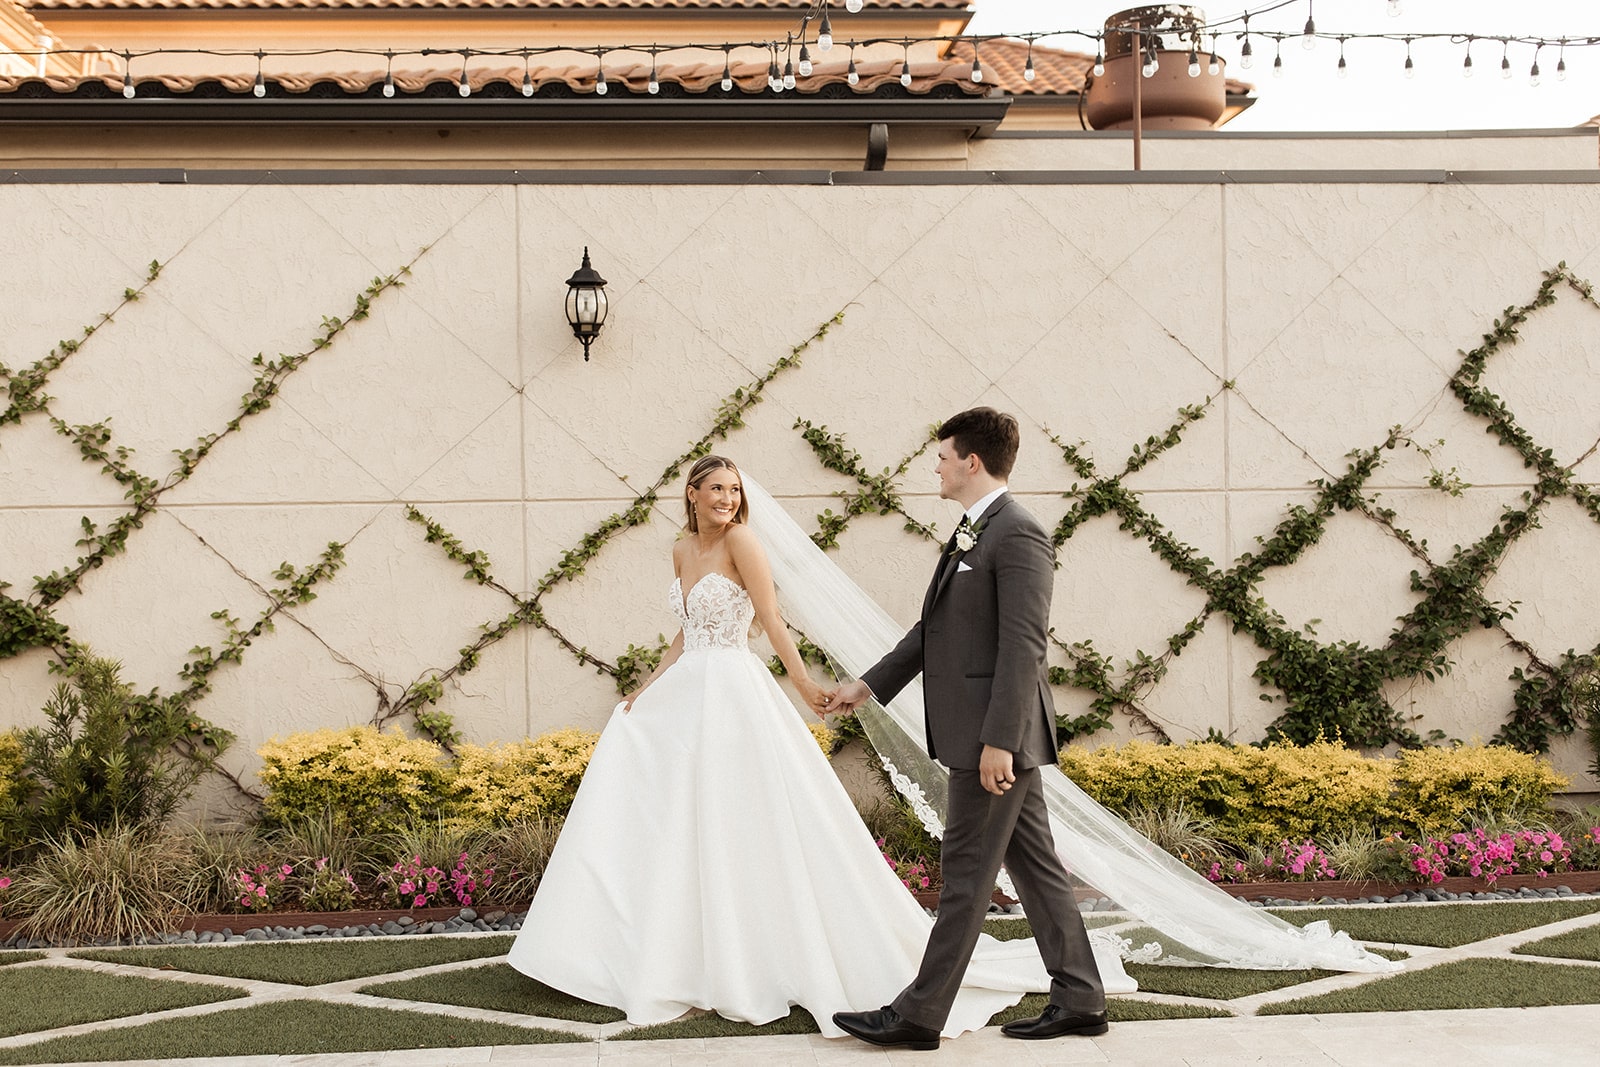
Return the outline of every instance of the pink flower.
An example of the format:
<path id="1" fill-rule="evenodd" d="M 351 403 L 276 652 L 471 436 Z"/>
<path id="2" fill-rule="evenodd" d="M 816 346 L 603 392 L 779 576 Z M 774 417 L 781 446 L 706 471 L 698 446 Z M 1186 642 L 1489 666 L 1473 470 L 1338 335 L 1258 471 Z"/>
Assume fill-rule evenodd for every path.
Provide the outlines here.
<path id="1" fill-rule="evenodd" d="M 10 888 L 12 881 L 9 877 L 0 877 L 0 892 Z"/>
<path id="2" fill-rule="evenodd" d="M 418 895 L 414 897 L 412 904 L 413 907 L 424 907 L 428 899 L 424 896 Z"/>
<path id="3" fill-rule="evenodd" d="M 1539 857 L 1542 863 L 1551 863 L 1554 859 L 1553 855 L 1548 849 L 1540 852 Z"/>

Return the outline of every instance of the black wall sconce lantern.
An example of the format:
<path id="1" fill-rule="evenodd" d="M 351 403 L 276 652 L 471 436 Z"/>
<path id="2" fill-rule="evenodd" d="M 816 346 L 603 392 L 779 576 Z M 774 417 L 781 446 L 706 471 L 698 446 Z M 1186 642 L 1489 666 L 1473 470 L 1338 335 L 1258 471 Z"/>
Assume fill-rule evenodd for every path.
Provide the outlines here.
<path id="1" fill-rule="evenodd" d="M 589 348 L 603 327 L 608 311 L 608 303 L 605 291 L 606 280 L 592 268 L 588 251 L 585 246 L 581 267 L 567 280 L 568 290 L 565 306 L 566 316 L 575 336 L 583 345 L 585 362 L 589 361 Z"/>

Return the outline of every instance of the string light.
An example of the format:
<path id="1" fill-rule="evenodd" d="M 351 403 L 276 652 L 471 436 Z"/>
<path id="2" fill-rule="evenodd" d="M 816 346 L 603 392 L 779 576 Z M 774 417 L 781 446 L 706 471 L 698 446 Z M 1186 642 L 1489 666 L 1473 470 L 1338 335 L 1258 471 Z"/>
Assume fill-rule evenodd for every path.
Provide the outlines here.
<path id="1" fill-rule="evenodd" d="M 720 85 L 723 92 L 730 92 L 733 87 L 733 80 L 731 74 L 730 64 L 731 60 L 729 51 L 725 50 L 725 60 Z"/>
<path id="2" fill-rule="evenodd" d="M 899 79 L 902 86 L 906 88 L 910 87 L 912 81 L 912 77 L 909 68 L 909 41 L 903 41 L 903 56 L 902 67 Z"/>
<path id="3" fill-rule="evenodd" d="M 979 60 L 979 43 L 977 38 L 974 38 L 973 44 L 974 56 L 970 72 L 970 80 L 974 83 L 981 83 L 983 79 L 983 74 Z"/>
<path id="4" fill-rule="evenodd" d="M 1218 76 L 1221 72 L 1221 64 L 1216 50 L 1217 35 L 1213 32 L 1207 72 L 1211 76 Z"/>
<path id="5" fill-rule="evenodd" d="M 1097 78 L 1103 76 L 1105 72 L 1103 39 L 1097 36 L 1097 50 L 1092 70 L 1093 75 Z"/>
<path id="6" fill-rule="evenodd" d="M 1508 57 L 1509 41 L 1503 39 L 1503 54 L 1501 64 L 1501 73 L 1502 79 L 1510 79 L 1512 76 L 1512 72 Z"/>
<path id="7" fill-rule="evenodd" d="M 131 75 L 131 53 L 124 51 L 124 66 L 122 95 L 127 99 L 133 99 L 137 93 Z"/>
<path id="8" fill-rule="evenodd" d="M 1192 45 L 1188 60 L 1187 73 L 1189 77 L 1194 78 L 1199 77 L 1201 70 L 1196 49 Z"/>
<path id="9" fill-rule="evenodd" d="M 1032 51 L 1033 40 L 1030 37 L 1024 66 L 1023 77 L 1026 82 L 1032 82 L 1036 79 L 1036 74 L 1033 62 Z"/>
<path id="10" fill-rule="evenodd" d="M 1538 49 L 1536 49 L 1529 74 L 1529 83 L 1531 87 L 1537 87 L 1540 83 L 1540 69 L 1538 61 Z"/>
<path id="11" fill-rule="evenodd" d="M 858 84 L 860 79 L 852 46 L 846 79 L 848 84 L 854 86 Z"/>
<path id="12" fill-rule="evenodd" d="M 529 66 L 529 53 L 527 49 L 524 49 L 524 73 L 521 90 L 522 94 L 525 98 L 534 96 L 534 88 L 531 77 L 531 72 Z"/>
<path id="13" fill-rule="evenodd" d="M 603 65 L 603 51 L 596 52 L 597 67 L 597 71 L 595 91 L 596 95 L 605 96 L 608 92 L 608 85 Z"/>
<path id="14" fill-rule="evenodd" d="M 802 42 L 799 55 L 798 73 L 802 77 L 810 77 L 814 68 L 806 43 Z"/>
<path id="15" fill-rule="evenodd" d="M 385 77 L 382 89 L 382 95 L 386 98 L 392 98 L 395 93 L 395 88 L 392 69 L 393 61 L 393 51 L 386 52 L 387 61 Z"/>
<path id="16" fill-rule="evenodd" d="M 1564 57 L 1564 51 L 1567 41 L 1563 38 L 1560 43 L 1560 50 L 1558 54 L 1558 62 L 1556 70 L 1558 81 L 1565 81 L 1567 77 L 1567 70 Z"/>
<path id="17" fill-rule="evenodd" d="M 817 40 L 819 51 L 826 53 L 830 51 L 833 46 L 833 41 L 831 24 L 826 8 L 822 13 Z"/>
<path id="18" fill-rule="evenodd" d="M 1302 47 L 1306 50 L 1313 50 L 1317 43 L 1315 22 L 1313 15 L 1314 5 L 1308 0 L 1308 17 L 1306 21 L 1301 39 Z"/>
<path id="19" fill-rule="evenodd" d="M 1157 57 L 1155 49 L 1152 43 L 1145 53 L 1145 62 L 1142 69 L 1142 73 L 1145 78 L 1153 77 L 1156 72 L 1159 71 L 1159 61 Z"/>
<path id="20" fill-rule="evenodd" d="M 1273 76 L 1280 79 L 1283 75 L 1283 64 L 1281 50 L 1282 38 L 1278 37 L 1275 42 L 1276 47 L 1273 68 Z"/>
<path id="21" fill-rule="evenodd" d="M 1253 50 L 1249 33 L 1249 15 L 1247 11 L 1243 17 L 1243 41 L 1240 54 L 1241 58 L 1241 67 L 1248 70 L 1252 68 L 1254 63 Z"/>
<path id="22" fill-rule="evenodd" d="M 264 56 L 263 52 L 257 51 L 258 66 L 252 90 L 253 95 L 258 99 L 263 98 L 266 94 L 266 90 L 262 68 L 262 63 Z"/>
<path id="23" fill-rule="evenodd" d="M 458 92 L 461 97 L 465 98 L 470 96 L 472 90 L 468 76 L 467 67 L 471 53 L 470 49 L 462 49 L 463 64 L 459 84 Z"/>
<path id="24" fill-rule="evenodd" d="M 1472 44 L 1473 38 L 1469 36 L 1466 42 L 1466 51 L 1462 70 L 1464 79 L 1473 77 L 1473 63 L 1470 49 Z"/>
<path id="25" fill-rule="evenodd" d="M 1415 77 L 1415 67 L 1411 52 L 1411 38 L 1405 38 L 1406 50 L 1406 56 L 1404 64 L 1404 74 L 1406 78 L 1410 79 Z"/>
<path id="26" fill-rule="evenodd" d="M 776 58 L 776 49 L 774 45 L 769 64 L 768 76 L 767 80 L 769 89 L 775 92 L 782 92 L 782 82 Z"/>
<path id="27" fill-rule="evenodd" d="M 1348 75 L 1348 67 L 1344 50 L 1345 38 L 1341 37 L 1339 40 L 1339 54 L 1337 66 L 1337 73 L 1340 78 L 1346 78 Z"/>
<path id="28" fill-rule="evenodd" d="M 651 69 L 647 85 L 647 90 L 649 94 L 654 95 L 659 94 L 660 88 L 657 72 L 656 54 L 653 49 L 651 52 Z"/>
<path id="29" fill-rule="evenodd" d="M 847 11 L 853 14 L 859 13 L 863 9 L 864 0 L 845 0 L 845 6 Z"/>
<path id="30" fill-rule="evenodd" d="M 791 90 L 796 87 L 796 78 L 794 73 L 792 60 L 786 57 L 783 72 L 782 84 L 784 89 Z"/>

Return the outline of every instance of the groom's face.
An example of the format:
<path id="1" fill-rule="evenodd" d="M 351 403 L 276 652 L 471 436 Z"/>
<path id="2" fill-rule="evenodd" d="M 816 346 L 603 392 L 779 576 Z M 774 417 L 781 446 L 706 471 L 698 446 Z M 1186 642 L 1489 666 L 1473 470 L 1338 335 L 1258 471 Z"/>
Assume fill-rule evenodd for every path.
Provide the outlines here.
<path id="1" fill-rule="evenodd" d="M 973 475 L 973 458 L 970 454 L 966 459 L 958 456 L 954 437 L 941 440 L 938 445 L 936 471 L 940 479 L 940 498 L 960 501 Z"/>

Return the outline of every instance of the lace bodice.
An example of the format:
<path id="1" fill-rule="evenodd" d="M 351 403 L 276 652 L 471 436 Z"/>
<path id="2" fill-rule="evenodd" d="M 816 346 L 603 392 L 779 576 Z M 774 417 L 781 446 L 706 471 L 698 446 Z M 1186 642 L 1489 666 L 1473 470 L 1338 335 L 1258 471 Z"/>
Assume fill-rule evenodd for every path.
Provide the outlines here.
<path id="1" fill-rule="evenodd" d="M 679 579 L 674 579 L 670 593 L 674 613 L 682 623 L 685 651 L 720 648 L 746 650 L 749 631 L 755 615 L 754 607 L 747 592 L 732 580 L 717 572 L 710 572 L 697 581 L 685 597 Z"/>

